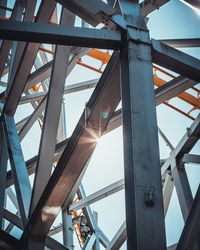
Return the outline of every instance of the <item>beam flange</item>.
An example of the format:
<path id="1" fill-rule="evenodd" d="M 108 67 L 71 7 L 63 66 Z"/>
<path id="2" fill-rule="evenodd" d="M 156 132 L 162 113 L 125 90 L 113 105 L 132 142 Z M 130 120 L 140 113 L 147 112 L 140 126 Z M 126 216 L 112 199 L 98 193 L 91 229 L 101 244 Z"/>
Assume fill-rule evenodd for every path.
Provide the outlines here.
<path id="1" fill-rule="evenodd" d="M 33 23 L 26 22 L 8 21 L 4 20 L 0 22 L 0 39 L 12 40 L 21 41 L 42 43 L 46 43 L 63 45 L 74 46 L 79 46 L 91 48 L 113 49 L 117 49 L 120 47 L 121 39 L 121 34 L 118 32 L 113 30 L 99 29 L 82 28 L 76 27 L 67 27 L 59 25 L 55 26 L 56 25 Z"/>
<path id="2" fill-rule="evenodd" d="M 184 76 L 197 82 L 199 82 L 200 80 L 200 60 L 187 54 L 182 52 L 167 45 L 158 41 L 159 40 L 152 39 L 152 53 L 153 61 L 158 64 L 169 69 L 170 70 L 174 71 Z"/>

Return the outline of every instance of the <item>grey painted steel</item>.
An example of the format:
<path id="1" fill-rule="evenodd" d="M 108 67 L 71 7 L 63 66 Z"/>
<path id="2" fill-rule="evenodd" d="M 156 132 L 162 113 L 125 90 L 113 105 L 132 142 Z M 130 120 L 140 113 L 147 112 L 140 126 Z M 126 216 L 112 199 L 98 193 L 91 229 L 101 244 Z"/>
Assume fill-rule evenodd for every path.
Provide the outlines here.
<path id="1" fill-rule="evenodd" d="M 187 176 L 185 169 L 183 166 L 181 166 L 175 165 L 177 166 L 173 166 L 172 171 L 171 171 L 175 187 L 176 187 L 176 190 L 179 202 L 183 217 L 184 221 L 186 221 L 188 215 L 192 205 L 193 199 L 191 190 Z"/>
<path id="2" fill-rule="evenodd" d="M 190 151 L 199 139 L 200 127 L 200 113 L 195 120 L 182 138 L 171 154 L 171 156 L 166 160 L 161 169 L 162 176 L 169 167 L 174 160 L 175 156 L 178 162 L 184 155 L 185 154 L 189 153 Z"/>
<path id="3" fill-rule="evenodd" d="M 24 91 L 28 90 L 34 86 L 36 84 L 42 81 L 43 80 L 47 79 L 51 74 L 52 64 L 53 66 L 53 61 L 54 60 L 50 61 L 42 66 L 38 69 L 29 75 L 26 85 L 24 89 Z"/>
<path id="4" fill-rule="evenodd" d="M 136 203 L 131 203 L 132 207 L 137 206 L 138 212 L 129 213 L 131 207 L 127 202 L 128 242 L 128 249 L 151 249 L 152 241 L 160 243 L 155 237 L 162 238 L 163 245 L 157 249 L 165 249 L 163 228 L 164 217 L 158 213 L 158 216 L 147 216 L 139 217 L 139 211 L 142 215 L 161 207 L 161 192 L 157 192 L 159 184 L 159 165 L 156 161 L 157 157 L 157 142 L 155 120 L 155 107 L 153 101 L 152 70 L 151 54 L 155 62 L 177 72 L 182 75 L 155 90 L 156 106 L 195 85 L 199 80 L 199 61 L 158 41 L 152 40 L 152 53 L 150 53 L 150 43 L 143 17 L 134 12 L 138 1 L 120 0 L 121 14 L 117 4 L 115 9 L 108 5 L 99 0 L 95 0 L 94 6 L 89 0 L 80 1 L 76 0 L 60 1 L 63 5 L 67 5 L 77 14 L 90 21 L 95 25 L 102 21 L 109 29 L 105 27 L 101 30 L 75 29 L 83 32 L 76 37 L 86 34 L 84 39 L 70 42 L 75 45 L 96 47 L 98 38 L 92 39 L 95 32 L 101 33 L 100 45 L 110 49 L 111 43 L 102 45 L 105 41 L 112 40 L 112 46 L 117 49 L 121 46 L 122 64 L 123 70 L 121 78 L 127 80 L 122 83 L 123 110 L 114 111 L 120 99 L 119 82 L 119 63 L 109 63 L 86 108 L 71 138 L 67 139 L 56 145 L 55 152 L 51 153 L 53 161 L 58 161 L 58 164 L 40 199 L 21 238 L 30 246 L 29 250 L 37 248 L 44 249 L 44 239 L 49 249 L 69 249 L 46 236 L 64 201 L 64 210 L 69 211 L 70 205 L 77 190 L 83 212 L 86 217 L 91 231 L 95 236 L 93 250 L 99 249 L 99 239 L 104 247 L 111 246 L 107 238 L 97 225 L 89 206 L 82 207 L 105 194 L 118 190 L 114 188 L 102 190 L 88 197 L 82 194 L 80 184 L 96 144 L 95 140 L 90 133 L 91 131 L 97 137 L 106 133 L 122 125 L 121 111 L 123 115 L 125 127 L 124 131 L 130 138 L 125 138 L 124 142 L 134 139 L 135 144 L 131 143 L 124 150 L 130 163 L 128 167 L 134 166 L 134 178 L 129 179 L 130 175 L 126 174 L 126 197 L 135 198 Z M 49 89 L 48 80 L 44 81 L 46 85 L 44 92 L 30 95 L 32 87 L 50 76 L 52 69 L 53 61 L 47 62 L 46 52 L 38 51 L 40 45 L 27 44 L 18 42 L 18 49 L 13 48 L 11 58 L 3 73 L 8 72 L 9 88 L 1 94 L 1 110 L 5 101 L 3 112 L 13 116 L 19 102 L 32 104 L 34 109 L 37 108 L 30 117 L 23 119 L 18 125 L 21 129 L 20 134 L 21 138 L 25 136 L 44 108 L 44 101 L 38 106 L 39 101 L 52 91 L 52 85 Z M 170 174 L 174 177 L 178 196 L 185 221 L 192 203 L 192 196 L 184 166 L 185 162 L 199 163 L 199 156 L 188 154 L 199 138 L 200 130 L 199 115 L 175 149 L 171 144 L 172 153 L 162 167 L 162 178 L 165 178 L 163 189 L 165 214 L 166 214 L 173 188 Z M 12 127 L 9 134 L 6 130 L 6 136 L 12 168 L 19 166 L 25 170 L 25 179 L 29 184 L 28 175 L 35 172 L 37 162 L 41 158 L 40 154 L 28 160 L 25 166 L 15 124 L 13 118 L 7 117 L 12 120 Z M 55 3 L 51 1 L 43 1 L 35 21 L 43 22 L 42 26 L 24 22 L 19 23 L 20 27 L 52 27 L 56 29 L 61 29 L 56 25 L 45 25 L 50 19 Z M 23 200 L 19 197 L 22 190 L 16 189 L 20 207 L 15 215 L 4 209 L 4 217 L 11 221 L 6 229 L 9 233 L 13 226 L 12 221 L 22 229 L 26 223 L 26 215 L 22 216 L 22 220 L 18 217 L 23 207 Z M 77 60 L 91 49 L 77 47 L 70 50 L 70 62 L 68 66 L 68 75 L 76 64 Z M 188 236 L 181 239 L 187 246 L 188 242 L 194 243 L 195 234 L 199 233 L 197 228 L 198 214 L 193 211 L 189 216 L 193 216 L 190 228 L 195 227 L 195 233 L 187 234 L 188 226 L 186 221 L 184 232 Z M 146 0 L 139 5 L 144 16 L 167 2 L 167 0 L 158 0 L 152 1 Z M 96 86 L 96 82 L 90 82 L 66 86 L 64 93 L 69 93 Z M 22 179 L 20 168 L 17 175 L 16 170 L 13 175 L 8 170 L 6 184 L 7 188 L 14 183 L 17 188 L 21 184 L 17 178 Z M 118 249 L 126 239 L 125 227 L 114 239 L 114 249 Z M 34 13 L 35 1 L 29 1 L 22 0 L 22 4 L 28 4 L 25 12 L 24 21 Z M 130 227 L 139 224 L 135 239 L 140 241 L 142 245 L 136 246 L 130 244 L 132 236 Z M 54 35 L 44 38 L 38 30 L 33 39 L 38 42 L 56 39 Z M 199 40 L 183 40 L 174 42 L 181 42 L 182 46 L 198 46 Z M 28 40 L 26 31 L 18 31 L 1 35 L 16 37 L 17 33 L 22 32 L 20 39 Z M 3 232 L 0 236 L 0 247 L 12 240 Z M 4 192 L 6 163 L 1 178 L 2 192 Z M 62 229 L 65 233 L 67 226 L 60 225 L 55 229 L 54 233 Z M 94 141 L 83 144 L 85 135 Z M 62 136 L 62 127 L 58 126 L 59 141 Z M 50 144 L 55 146 L 56 138 L 52 138 L 46 148 Z M 30 74 L 34 61 L 34 56 L 36 72 Z M 7 150 L 7 144 L 3 142 L 2 148 L 5 154 Z M 17 138 L 17 147 L 9 139 Z M 147 237 L 146 224 L 152 237 Z M 116 42 L 113 38 L 117 33 L 120 39 Z M 102 35 L 111 36 L 103 42 Z M 7 161 L 7 156 L 0 159 L 2 163 Z M 43 114 L 39 119 L 41 126 L 43 123 Z M 55 9 L 52 22 L 57 18 Z M 101 114 L 109 113 L 105 120 Z M 12 21 L 4 22 L 3 20 L 0 24 L 8 23 L 12 25 Z M 1 209 L 5 198 L 1 197 Z M 11 200 L 17 205 L 15 198 L 11 196 Z M 146 239 L 144 243 L 140 239 L 140 235 Z M 87 38 L 87 32 L 92 33 L 91 37 Z M 3 124 L 6 129 L 4 117 L 2 113 Z M 147 153 L 144 146 L 151 148 Z M 160 132 L 167 144 L 167 138 Z M 106 106 L 106 102 L 111 105 L 111 109 Z M 113 30 L 118 23 L 117 32 Z M 21 98 L 23 91 L 27 96 Z M 55 45 L 51 45 L 52 49 L 55 52 Z M 28 189 L 24 189 L 23 198 Z M 148 181 L 146 172 L 151 177 Z M 58 42 L 65 38 L 60 37 Z M 144 70 L 146 75 L 141 75 Z M 138 195 L 143 194 L 143 199 Z M 196 0 L 190 0 L 193 4 Z M 134 192 L 130 188 L 134 186 Z M 144 222 L 140 223 L 140 217 Z M 53 125 L 51 121 L 47 123 Z M 17 153 L 12 153 L 17 149 Z"/>
<path id="5" fill-rule="evenodd" d="M 63 241 L 64 245 L 69 247 L 69 248 L 73 250 L 74 249 L 73 238 L 73 230 L 74 232 L 72 221 L 72 216 L 63 209 L 62 212 L 62 218 L 63 226 L 62 224 L 63 232 Z"/>
<path id="6" fill-rule="evenodd" d="M 46 24 L 32 23 L 26 22 L 8 21 L 4 20 L 0 22 L 0 39 L 13 40 L 30 42 L 49 43 L 55 44 L 72 46 L 93 47 L 105 49 L 118 49 L 120 45 L 121 39 L 121 34 L 118 32 L 113 30 L 99 29 L 82 28 L 76 27 L 66 27 L 62 25 L 57 26 Z"/>
<path id="7" fill-rule="evenodd" d="M 22 151 L 19 138 L 17 134 L 16 126 L 15 125 L 14 119 L 15 118 L 4 115 L 3 120 L 3 125 L 5 133 L 7 143 L 8 151 L 11 167 L 13 177 L 17 196 L 20 213 L 23 223 L 24 227 L 26 225 L 29 211 L 31 192 L 31 188 L 28 176 L 28 174 L 24 160 Z"/>
<path id="8" fill-rule="evenodd" d="M 62 250 L 71 250 L 71 249 L 59 243 L 59 242 L 52 238 L 48 236 L 47 236 L 45 241 L 45 245 L 51 249 Z M 4 217 L 13 223 L 19 228 L 22 230 L 23 230 L 23 226 L 19 217 L 15 215 L 8 211 L 9 210 L 4 209 Z M 17 248 L 16 250 L 18 250 Z"/>
<path id="9" fill-rule="evenodd" d="M 143 15 L 146 16 L 152 12 L 158 9 L 168 2 L 170 1 L 168 0 L 153 0 L 155 1 L 148 0 L 144 0 L 144 1 L 140 3 L 141 9 Z"/>
<path id="10" fill-rule="evenodd" d="M 60 159 L 56 168 L 49 181 L 37 206 L 28 224 L 27 229 L 24 233 L 23 239 L 31 235 L 33 235 L 40 240 L 46 235 L 61 208 L 62 205 L 67 197 L 72 196 L 71 191 L 73 191 L 75 196 L 76 191 L 74 187 L 82 174 L 86 170 L 84 167 L 95 148 L 96 144 L 96 138 L 102 134 L 119 102 L 120 98 L 119 80 L 117 72 L 119 72 L 118 53 L 114 53 L 105 70 L 87 105 L 87 114 L 84 112 L 81 117 L 78 124 L 73 133 Z M 110 105 L 110 112 L 107 118 L 103 119 L 101 117 L 102 110 L 107 110 L 107 105 Z M 40 220 L 41 216 L 46 216 L 45 224 Z M 85 120 L 85 115 L 89 118 Z M 53 211 L 50 210 L 53 206 Z M 72 175 L 68 173 L 73 173 Z M 49 207 L 50 203 L 51 207 Z"/>
<path id="11" fill-rule="evenodd" d="M 95 80 L 90 80 L 74 84 L 68 84 L 66 87 L 65 85 L 64 94 L 68 94 L 83 90 L 91 88 L 93 88 L 97 85 L 98 81 L 98 79 L 93 79 Z M 31 94 L 27 96 L 22 96 L 20 100 L 19 104 L 23 104 L 32 102 L 33 101 L 40 101 L 47 93 L 48 92 L 44 91 L 42 92 Z"/>
<path id="12" fill-rule="evenodd" d="M 78 201 L 79 202 L 74 203 L 69 206 L 69 211 L 78 210 L 83 208 L 108 196 L 114 194 L 114 193 L 119 191 L 123 189 L 124 189 L 124 181 L 123 179 L 121 180 L 116 182 L 94 193 L 90 195 L 85 198 Z"/>
<path id="13" fill-rule="evenodd" d="M 93 233 L 89 239 L 88 238 L 88 242 L 87 240 L 82 249 L 83 250 L 89 250 L 93 249 L 93 247 L 95 243 L 96 237 L 95 233 Z"/>
<path id="14" fill-rule="evenodd" d="M 50 237 L 47 237 L 45 241 L 45 245 L 51 249 L 60 250 L 70 250 L 72 249 L 68 247 L 61 244 L 61 243 Z"/>
<path id="15" fill-rule="evenodd" d="M 185 0 L 185 1 L 198 9 L 200 9 L 200 2 L 197 0 Z"/>
<path id="16" fill-rule="evenodd" d="M 111 131 L 121 126 L 122 122 L 121 113 L 121 109 L 115 111 L 108 124 L 107 128 L 104 132 L 103 134 L 109 133 Z M 62 152 L 63 152 L 64 147 L 65 147 L 69 140 L 69 138 L 58 144 L 57 143 L 54 157 L 54 161 L 58 161 Z M 38 156 L 34 156 L 33 158 L 29 159 L 26 163 L 29 175 L 33 174 L 35 171 L 37 159 Z M 13 181 L 10 170 L 9 172 L 8 170 L 7 177 L 7 182 L 6 186 L 8 187 L 13 184 Z M 162 171 L 164 175 L 164 173 L 168 167 L 168 165 L 166 169 Z"/>
<path id="17" fill-rule="evenodd" d="M 175 149 L 174 148 L 168 139 L 160 128 L 158 126 L 158 132 L 163 139 L 166 143 L 167 147 L 168 145 L 171 150 Z"/>
<path id="18" fill-rule="evenodd" d="M 31 88 L 36 84 L 50 77 L 53 63 L 53 60 L 50 61 L 42 66 L 38 69 L 29 75 L 27 82 L 27 83 L 24 90 L 27 90 Z M 73 56 L 70 60 L 70 62 L 68 66 L 68 70 L 67 73 L 69 74 L 72 70 L 76 64 L 76 61 L 84 55 L 87 54 L 87 53 L 89 49 L 85 48 L 80 49 L 80 47 L 77 52 L 73 51 L 73 48 L 72 51 Z M 75 54 L 75 55 L 73 54 L 74 52 Z"/>
<path id="19" fill-rule="evenodd" d="M 0 247 L 1 249 L 10 250 L 14 250 L 21 249 L 21 245 L 19 240 L 18 240 L 14 237 L 4 231 L 0 229 Z"/>
<path id="20" fill-rule="evenodd" d="M 71 250 L 71 249 L 63 245 L 54 239 L 48 236 L 47 236 L 45 241 L 45 245 L 51 249 L 62 250 Z M 13 214 L 7 210 L 5 208 L 4 210 L 4 217 L 9 220 L 16 225 L 16 226 L 22 230 L 23 230 L 23 226 L 21 221 L 19 217 L 18 216 Z M 16 250 L 18 250 L 17 248 Z"/>
<path id="21" fill-rule="evenodd" d="M 179 250 L 185 250 L 194 249 L 195 243 L 199 240 L 200 228 L 199 226 L 200 222 L 200 187 L 199 187 L 195 196 L 194 201 L 192 205 L 191 209 L 182 232 L 178 243 L 176 249 Z"/>
<path id="22" fill-rule="evenodd" d="M 174 97 L 197 84 L 198 83 L 194 81 L 189 79 L 182 76 L 178 76 L 165 84 L 161 86 L 155 90 L 156 100 L 156 105 L 158 105 L 165 101 L 166 101 Z"/>
<path id="23" fill-rule="evenodd" d="M 93 4 L 88 0 L 81 0 L 83 1 L 75 0 L 71 0 L 67 1 L 63 0 L 55 0 L 59 3 L 79 16 L 84 20 L 93 26 L 95 26 L 99 24 L 100 23 L 104 23 L 105 25 L 109 25 L 109 17 L 110 17 L 117 11 L 105 3 L 101 0 L 93 0 Z"/>
<path id="24" fill-rule="evenodd" d="M 127 237 L 126 232 L 126 222 L 124 222 L 115 235 L 108 246 L 107 245 L 106 250 L 113 250 L 120 249 L 120 248 L 123 244 L 125 241 Z"/>
<path id="25" fill-rule="evenodd" d="M 198 82 L 200 81 L 200 60 L 187 54 L 173 48 L 165 44 L 160 42 L 153 39 L 152 40 L 152 53 L 153 61 L 158 64 L 169 69 L 178 73 L 186 77 Z"/>
<path id="26" fill-rule="evenodd" d="M 17 44 L 16 45 L 16 50 L 14 54 L 12 50 L 11 56 L 13 57 L 13 64 L 12 68 L 9 67 L 10 74 L 9 75 L 8 86 L 6 90 L 6 92 L 8 92 L 11 85 L 10 84 L 13 80 L 14 77 L 16 73 L 17 68 L 21 59 L 23 52 L 25 48 L 25 43 L 21 42 L 16 43 L 16 42 L 12 42 Z M 27 21 L 32 22 L 33 20 L 35 9 L 37 1 L 35 0 L 28 0 L 26 1 L 25 2 L 25 12 L 23 17 L 23 21 Z M 23 12 L 23 9 L 22 10 Z"/>
<path id="27" fill-rule="evenodd" d="M 27 116 L 19 121 L 19 122 L 16 123 L 16 127 L 18 131 L 20 130 L 25 123 L 30 117 L 30 115 Z"/>
<path id="28" fill-rule="evenodd" d="M 96 228 L 98 231 L 99 236 L 101 244 L 106 248 L 109 243 L 109 239 L 107 237 L 102 231 L 96 224 L 95 220 L 94 220 L 90 206 L 86 206 L 88 207 L 83 208 L 83 211 L 87 219 L 87 221 L 92 231 L 95 231 Z M 85 199 L 86 197 L 85 191 L 82 184 L 81 183 L 77 192 L 77 194 L 80 200 L 81 199 Z"/>
<path id="29" fill-rule="evenodd" d="M 95 250 L 100 250 L 100 242 L 98 228 L 98 213 L 95 211 L 94 210 L 92 215 L 95 223 L 95 233 L 96 239 L 92 249 Z"/>
<path id="30" fill-rule="evenodd" d="M 5 192 L 6 194 L 9 198 L 17 210 L 19 210 L 18 204 L 16 196 L 13 191 L 12 188 L 8 187 L 10 188 L 7 188 Z"/>
<path id="31" fill-rule="evenodd" d="M 174 183 L 172 177 L 168 172 L 165 177 L 165 179 L 162 190 L 163 191 L 163 195 L 164 211 L 164 215 L 166 216 L 168 209 L 170 201 L 174 187 Z"/>
<path id="32" fill-rule="evenodd" d="M 55 149 L 59 120 L 61 109 L 63 95 L 66 76 L 67 76 L 67 66 L 69 62 L 71 47 L 59 45 L 56 48 L 53 67 L 52 69 L 49 90 L 47 98 L 47 102 L 43 127 L 40 145 L 35 177 L 32 195 L 30 214 L 32 213 L 36 206 L 49 180 L 52 171 L 53 157 Z M 69 27 L 74 25 L 75 18 L 74 14 L 65 9 L 64 8 L 62 15 L 60 24 Z M 45 153 L 48 152 L 48 154 Z"/>
<path id="33" fill-rule="evenodd" d="M 1 60 L 0 65 L 0 76 L 2 76 L 4 68 L 5 65 L 8 59 L 9 52 L 11 48 L 12 44 L 12 42 L 10 41 L 2 41 L 1 47 L 0 50 L 0 56 Z M 13 11 L 11 15 L 10 20 L 15 20 L 18 10 L 19 11 L 18 7 L 21 6 L 21 2 L 20 4 L 18 1 L 16 1 L 14 6 Z M 21 14 L 22 16 L 22 11 Z"/>
<path id="34" fill-rule="evenodd" d="M 154 97 L 153 75 L 152 68 L 150 39 L 146 27 L 145 22 L 141 14 L 139 6 L 134 4 L 129 1 L 120 1 L 123 12 L 126 18 L 126 22 L 129 24 L 128 29 L 127 39 L 124 39 L 121 51 L 121 73 L 122 103 L 124 150 L 125 188 L 126 212 L 127 234 L 127 249 L 144 249 L 155 250 L 166 249 L 163 204 L 161 188 L 161 180 L 159 159 L 158 138 L 156 119 L 156 113 Z"/>
<path id="35" fill-rule="evenodd" d="M 5 218 L 16 226 L 20 228 L 20 229 L 24 229 L 24 227 L 21 219 L 16 215 L 12 213 L 6 209 L 4 207 L 3 216 Z"/>
<path id="36" fill-rule="evenodd" d="M 4 131 L 1 123 L 0 128 L 0 195 L 0 228 L 2 228 L 3 224 L 3 212 L 5 197 L 5 192 L 6 178 L 7 166 L 8 158 L 8 154 L 6 144 Z"/>
<path id="37" fill-rule="evenodd" d="M 0 7 L 1 5 L 0 11 L 0 15 L 4 17 L 5 17 L 6 13 L 6 9 L 3 7 L 6 7 L 7 3 L 7 0 L 0 0 Z M 0 45 L 1 47 L 1 42 Z"/>
<path id="38" fill-rule="evenodd" d="M 31 127 L 32 127 L 34 123 L 38 118 L 45 108 L 47 99 L 46 96 L 45 96 L 37 107 L 34 111 L 32 115 L 25 121 L 24 126 L 23 124 L 19 132 L 19 136 L 21 141 L 23 140 L 26 135 L 29 131 Z"/>
<path id="39" fill-rule="evenodd" d="M 58 161 L 64 149 L 69 141 L 69 138 L 65 140 L 60 143 L 59 142 L 56 146 L 55 152 L 54 161 Z M 38 159 L 38 155 L 33 157 L 27 161 L 26 162 L 27 168 L 29 175 L 33 174 L 35 172 L 37 160 Z M 13 185 L 14 181 L 12 177 L 11 171 L 8 171 L 7 174 L 7 180 L 6 187 L 8 187 L 12 185 Z"/>
<path id="40" fill-rule="evenodd" d="M 173 47 L 183 48 L 194 47 L 200 47 L 200 39 L 198 38 L 187 38 L 183 39 L 171 39 L 161 40 L 159 41 Z"/>
<path id="41" fill-rule="evenodd" d="M 200 155 L 189 154 L 185 154 L 183 157 L 182 161 L 183 163 L 187 163 L 200 164 Z"/>
<path id="42" fill-rule="evenodd" d="M 173 244 L 175 245 L 168 246 L 167 249 L 168 250 L 176 250 L 177 244 Z"/>
<path id="43" fill-rule="evenodd" d="M 27 43 L 24 52 L 18 67 L 16 71 L 15 77 L 13 78 L 13 82 L 11 83 L 12 87 L 9 92 L 3 109 L 3 112 L 10 115 L 14 115 L 15 112 L 25 86 L 30 72 L 33 64 L 35 60 L 40 44 L 32 43 Z M 55 2 L 52 0 L 48 1 L 42 1 L 39 11 L 36 17 L 35 21 L 40 22 L 48 22 L 51 17 L 53 11 L 55 7 Z"/>
<path id="44" fill-rule="evenodd" d="M 14 60 L 16 55 L 18 43 L 17 41 L 12 41 L 11 49 L 11 53 L 8 63 L 9 63 L 9 67 L 8 78 L 7 91 L 10 87 L 10 83 L 11 73 L 12 72 L 15 65 Z M 24 1 L 19 1 L 17 6 L 17 10 L 15 20 L 17 21 L 21 21 L 23 13 L 24 7 L 26 7 L 26 2 L 24 5 Z M 8 40 L 7 42 L 9 42 Z"/>

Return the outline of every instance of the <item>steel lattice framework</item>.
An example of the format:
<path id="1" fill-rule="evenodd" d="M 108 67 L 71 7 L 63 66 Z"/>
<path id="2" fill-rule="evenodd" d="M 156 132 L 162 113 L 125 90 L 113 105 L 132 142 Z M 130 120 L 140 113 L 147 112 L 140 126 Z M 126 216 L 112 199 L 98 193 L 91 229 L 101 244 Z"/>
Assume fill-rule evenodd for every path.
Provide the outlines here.
<path id="1" fill-rule="evenodd" d="M 1 225 L 0 236 L 0 249 L 55 249 L 62 250 L 73 249 L 73 230 L 76 230 L 82 249 L 100 249 L 100 244 L 106 249 L 119 249 L 127 239 L 127 249 L 150 250 L 175 249 L 179 250 L 200 249 L 198 239 L 200 232 L 200 187 L 193 199 L 184 164 L 185 162 L 200 163 L 200 156 L 189 153 L 200 138 L 200 115 L 194 117 L 169 103 L 169 99 L 177 97 L 192 105 L 193 109 L 200 110 L 199 99 L 185 91 L 189 89 L 199 92 L 198 84 L 200 80 L 200 60 L 180 51 L 175 47 L 200 47 L 200 39 L 194 38 L 188 39 L 160 40 L 150 39 L 146 24 L 148 20 L 147 15 L 168 2 L 170 0 L 146 0 L 140 3 L 135 0 L 102 1 L 98 0 L 42 0 L 39 5 L 36 0 L 16 0 L 13 9 L 9 8 L 6 0 L 0 0 L 0 37 L 1 41 L 0 56 L 0 65 L 1 87 L 5 90 L 0 94 L 1 108 L 0 135 L 0 221 Z M 125 178 L 102 189 L 92 195 L 86 196 L 81 182 L 97 143 L 98 138 L 123 124 L 124 166 Z M 126 220 L 113 239 L 109 241 L 92 214 L 89 205 L 124 188 L 125 188 L 126 212 Z M 191 126 L 175 148 L 170 143 L 161 130 L 157 128 L 156 115 L 156 106 L 162 103 L 194 120 Z M 95 88 L 70 138 L 65 138 L 62 133 L 64 118 L 61 111 L 63 94 L 83 90 L 87 88 Z M 185 223 L 179 242 L 167 248 L 165 236 L 165 219 L 174 186 L 176 187 L 178 198 Z M 21 146 L 21 142 L 37 120 L 40 124 L 42 132 L 38 155 L 25 162 Z M 76 64 L 101 72 L 101 79 L 65 86 L 65 80 Z M 31 115 L 15 124 L 14 117 L 17 107 L 29 103 L 35 108 Z M 168 144 L 171 150 L 169 158 L 161 161 L 159 155 L 158 132 Z M 101 61 L 106 66 L 104 70 L 85 64 L 79 59 L 86 54 Z M 178 76 L 167 82 L 157 76 L 156 71 L 170 76 L 170 71 L 176 72 Z M 17 214 L 12 213 L 4 206 L 7 196 L 17 208 Z M 21 238 L 17 239 L 9 234 L 15 225 L 23 231 Z M 63 230 L 63 245 L 50 237 Z M 62 210 L 62 224 L 51 228 L 60 210 Z M 62 6 L 60 21 L 56 18 L 57 2 Z M 75 16 L 82 18 L 82 27 L 75 27 Z M 192 5 L 200 9 L 199 0 L 187 0 Z M 52 51 L 44 47 L 45 43 L 52 44 Z M 113 51 L 112 56 L 100 49 L 108 49 Z M 32 188 L 29 176 L 35 173 Z M 47 60 L 47 54 L 52 54 L 53 60 Z M 122 109 L 116 108 L 122 100 Z M 10 188 L 14 185 L 16 196 Z M 11 223 L 5 227 L 5 219 Z M 98 24 L 102 24 L 102 28 L 95 28 Z M 81 216 L 77 215 L 77 210 L 81 210 Z M 7 75 L 7 82 L 1 80 Z M 10 11 L 10 17 L 5 16 Z M 75 196 L 77 201 L 73 202 Z"/>

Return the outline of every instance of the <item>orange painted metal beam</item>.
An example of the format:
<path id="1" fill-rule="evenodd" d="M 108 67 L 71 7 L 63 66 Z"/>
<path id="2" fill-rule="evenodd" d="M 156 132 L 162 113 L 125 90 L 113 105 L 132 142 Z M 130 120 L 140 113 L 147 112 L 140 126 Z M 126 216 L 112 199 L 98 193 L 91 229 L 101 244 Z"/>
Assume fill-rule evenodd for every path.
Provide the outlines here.
<path id="1" fill-rule="evenodd" d="M 87 55 L 102 62 L 102 64 L 107 64 L 110 59 L 111 56 L 110 55 L 108 52 L 104 52 L 97 49 L 92 49 Z"/>
<path id="2" fill-rule="evenodd" d="M 200 99 L 197 98 L 190 94 L 186 92 L 182 92 L 184 93 L 179 94 L 177 97 L 191 105 L 198 109 L 200 109 Z M 154 84 L 158 87 L 159 87 L 165 84 L 166 82 L 166 81 L 157 76 L 155 72 L 154 77 Z"/>
<path id="3" fill-rule="evenodd" d="M 101 61 L 102 65 L 107 64 L 111 56 L 108 52 L 104 52 L 100 50 L 96 49 L 92 49 L 87 55 L 91 57 L 100 61 Z M 200 99 L 186 92 L 184 92 L 180 94 L 176 97 L 178 98 L 189 104 L 193 106 L 194 109 L 200 109 Z M 154 85 L 158 87 L 162 86 L 168 82 L 157 76 L 157 71 L 162 73 L 171 78 L 175 78 L 176 77 L 172 74 L 155 65 L 154 66 Z M 80 58 L 76 63 L 80 65 L 96 72 L 100 73 L 104 72 L 100 69 L 102 68 L 98 69 L 82 62 Z M 172 105 L 167 102 L 163 103 L 173 109 L 186 116 L 191 119 L 195 119 L 194 118 L 185 112 Z M 49 50 L 45 48 L 40 47 L 40 50 L 50 54 L 54 56 L 54 51 Z M 200 92 L 197 88 L 193 87 L 192 89 L 198 93 L 200 93 Z M 32 90 L 38 91 L 37 87 Z"/>

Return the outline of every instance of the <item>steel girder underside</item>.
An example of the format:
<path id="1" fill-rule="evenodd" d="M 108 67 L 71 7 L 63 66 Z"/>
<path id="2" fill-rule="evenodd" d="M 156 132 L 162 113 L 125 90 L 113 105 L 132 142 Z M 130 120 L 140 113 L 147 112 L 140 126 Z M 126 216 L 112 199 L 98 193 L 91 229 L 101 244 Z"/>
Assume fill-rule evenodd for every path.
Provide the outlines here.
<path id="1" fill-rule="evenodd" d="M 150 39 L 146 24 L 147 20 L 146 16 L 169 1 L 167 0 L 146 1 L 139 3 L 133 0 L 104 1 L 98 0 L 81 0 L 42 0 L 39 6 L 36 0 L 16 0 L 13 9 L 8 7 L 8 1 L 2 0 L 0 4 L 1 19 L 0 24 L 0 71 L 2 92 L 0 96 L 1 106 L 0 137 L 0 221 L 1 225 L 0 240 L 0 249 L 73 249 L 73 232 L 75 228 L 82 249 L 100 249 L 100 244 L 106 249 L 119 249 L 127 239 L 127 250 L 158 250 L 167 249 L 165 236 L 165 219 L 174 186 L 176 187 L 178 198 L 185 224 L 179 242 L 168 249 L 200 249 L 198 239 L 200 231 L 200 187 L 193 199 L 184 164 L 185 162 L 200 163 L 200 156 L 189 153 L 200 137 L 200 115 L 194 117 L 169 103 L 169 99 L 177 97 L 188 103 L 196 110 L 200 109 L 199 99 L 186 92 L 189 88 L 199 92 L 197 85 L 200 81 L 200 60 L 180 51 L 175 47 L 200 47 L 199 38 L 160 40 Z M 125 178 L 86 197 L 81 181 L 97 144 L 98 138 L 123 124 L 124 166 Z M 125 188 L 126 219 L 113 238 L 110 242 L 105 234 L 98 226 L 89 205 Z M 194 121 L 175 149 L 157 125 L 156 118 L 156 106 L 163 103 Z M 71 136 L 66 139 L 62 132 L 64 121 L 62 110 L 63 94 L 84 90 L 88 88 L 95 88 Z M 22 141 L 37 120 L 42 131 L 38 155 L 25 162 L 21 145 Z M 77 64 L 103 73 L 99 79 L 65 86 L 65 80 Z M 30 103 L 35 111 L 15 124 L 14 116 L 18 106 Z M 168 159 L 159 161 L 158 131 L 172 151 Z M 86 54 L 101 61 L 107 66 L 102 71 L 81 62 L 80 58 Z M 169 76 L 167 69 L 180 75 L 167 82 L 159 78 L 154 72 L 160 71 Z M 6 209 L 5 202 L 8 197 L 16 208 L 16 214 Z M 10 234 L 14 226 L 22 230 L 22 236 L 18 239 Z M 63 244 L 50 237 L 63 230 Z M 62 211 L 62 224 L 51 228 L 60 211 Z M 82 27 L 75 26 L 76 15 L 82 19 Z M 57 20 L 58 2 L 62 7 L 60 21 Z M 112 57 L 99 49 L 113 50 Z M 186 1 L 198 8 L 198 1 Z M 52 44 L 52 50 L 45 48 L 43 44 Z M 29 177 L 34 174 L 33 186 L 31 186 Z M 47 54 L 51 54 L 53 60 L 48 60 Z M 122 100 L 122 109 L 116 108 Z M 12 190 L 13 184 L 16 191 L 16 197 Z M 77 216 L 77 210 L 81 210 L 81 216 Z M 102 23 L 102 28 L 93 28 Z M 85 225 L 90 234 L 83 230 Z M 10 223 L 5 227 L 5 219 Z M 2 80 L 7 74 L 7 81 Z M 5 13 L 10 12 L 9 19 Z M 160 65 L 162 69 L 152 64 Z M 74 196 L 78 201 L 74 202 Z"/>

